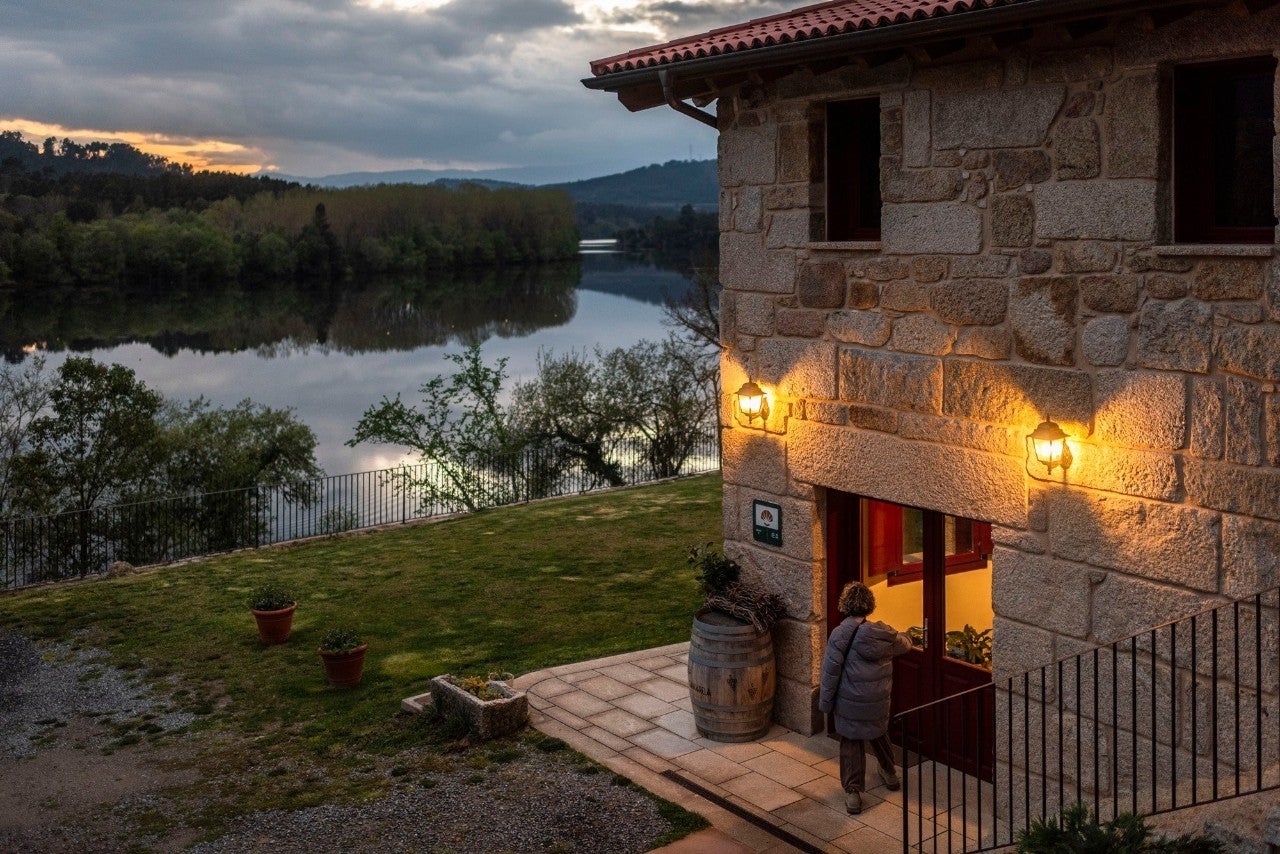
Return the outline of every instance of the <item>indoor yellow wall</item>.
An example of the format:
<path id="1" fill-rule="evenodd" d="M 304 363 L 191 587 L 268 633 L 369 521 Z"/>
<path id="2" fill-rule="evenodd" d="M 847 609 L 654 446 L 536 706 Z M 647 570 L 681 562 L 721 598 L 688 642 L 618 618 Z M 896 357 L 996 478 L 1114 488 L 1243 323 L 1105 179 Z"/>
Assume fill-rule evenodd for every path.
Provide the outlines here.
<path id="1" fill-rule="evenodd" d="M 993 626 L 994 614 L 991 604 L 992 572 L 989 563 L 987 567 L 947 576 L 947 589 L 946 630 L 961 630 L 966 623 L 981 631 Z M 921 626 L 923 622 L 921 581 L 889 587 L 886 575 L 871 579 L 869 585 L 876 597 L 877 607 L 870 619 L 887 623 L 899 631 L 904 631 L 911 626 Z"/>
<path id="2" fill-rule="evenodd" d="M 922 626 L 923 620 L 922 597 L 922 581 L 889 587 L 886 576 L 880 576 L 879 579 L 873 579 L 868 584 L 876 598 L 877 607 L 870 619 L 887 623 L 900 632 L 911 626 Z"/>
<path id="3" fill-rule="evenodd" d="M 991 603 L 992 597 L 992 572 L 989 563 L 987 567 L 948 576 L 946 582 L 946 631 L 961 630 L 966 623 L 980 631 L 993 627 L 994 615 Z"/>

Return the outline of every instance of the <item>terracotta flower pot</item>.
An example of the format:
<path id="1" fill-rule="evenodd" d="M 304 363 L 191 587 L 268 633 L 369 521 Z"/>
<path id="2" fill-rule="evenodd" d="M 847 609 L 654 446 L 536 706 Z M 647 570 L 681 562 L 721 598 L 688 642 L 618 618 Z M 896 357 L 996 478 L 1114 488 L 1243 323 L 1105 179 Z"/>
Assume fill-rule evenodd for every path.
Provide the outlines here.
<path id="1" fill-rule="evenodd" d="M 352 687 L 361 683 L 363 666 L 368 644 L 363 644 L 353 649 L 343 652 L 333 652 L 322 650 L 318 650 L 324 664 L 326 676 L 329 686 L 334 687 Z"/>
<path id="2" fill-rule="evenodd" d="M 286 608 L 275 610 L 262 610 L 252 609 L 259 633 L 260 639 L 266 644 L 280 644 L 286 642 L 291 633 L 293 616 L 297 606 L 295 602 Z"/>

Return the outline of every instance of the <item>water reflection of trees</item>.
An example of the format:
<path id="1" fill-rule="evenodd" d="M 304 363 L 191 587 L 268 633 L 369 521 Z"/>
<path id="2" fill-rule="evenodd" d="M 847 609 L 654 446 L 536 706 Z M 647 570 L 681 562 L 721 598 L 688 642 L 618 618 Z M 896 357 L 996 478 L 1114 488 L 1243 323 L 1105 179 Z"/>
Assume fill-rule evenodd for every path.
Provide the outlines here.
<path id="1" fill-rule="evenodd" d="M 494 336 L 515 338 L 570 321 L 576 310 L 576 287 L 582 274 L 578 264 L 546 264 L 535 266 L 377 280 L 334 287 L 312 288 L 290 284 L 249 290 L 239 287 L 155 295 L 103 289 L 50 289 L 39 292 L 0 293 L 0 346 L 7 361 L 18 362 L 33 343 L 55 350 L 85 351 L 130 342 L 144 342 L 168 356 L 183 350 L 217 353 L 252 349 L 267 355 L 317 347 L 347 352 L 408 350 L 423 346 L 479 342 Z"/>

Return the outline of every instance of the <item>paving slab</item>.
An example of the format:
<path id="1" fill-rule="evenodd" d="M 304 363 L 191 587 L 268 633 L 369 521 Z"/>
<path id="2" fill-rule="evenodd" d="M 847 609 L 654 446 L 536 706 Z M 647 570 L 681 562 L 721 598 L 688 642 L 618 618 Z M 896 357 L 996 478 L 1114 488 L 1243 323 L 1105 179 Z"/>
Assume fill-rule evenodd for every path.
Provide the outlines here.
<path id="1" fill-rule="evenodd" d="M 823 776 L 821 772 L 784 754 L 772 751 L 744 762 L 746 767 L 790 788 L 797 786 Z"/>
<path id="2" fill-rule="evenodd" d="M 712 827 L 692 834 L 672 844 L 653 850 L 653 854 L 754 854 L 754 849 L 740 844 L 721 831 Z"/>
<path id="3" fill-rule="evenodd" d="M 807 797 L 777 809 L 776 814 L 790 823 L 828 842 L 858 829 L 863 826 L 842 808 L 837 810 Z"/>
<path id="4" fill-rule="evenodd" d="M 612 700 L 634 693 L 634 689 L 629 685 L 597 672 L 595 676 L 578 682 L 577 686 L 580 690 L 588 692 L 603 700 Z"/>
<path id="5" fill-rule="evenodd" d="M 664 678 L 652 678 L 652 672 L 649 679 L 636 685 L 637 690 L 668 702 L 674 702 L 682 700 L 689 701 L 687 685 Z"/>
<path id="6" fill-rule="evenodd" d="M 661 717 L 679 711 L 671 704 L 658 698 L 642 693 L 633 692 L 614 699 L 614 705 L 640 717 L 658 722 Z"/>
<path id="7" fill-rule="evenodd" d="M 542 698 L 551 701 L 555 706 L 580 718 L 585 718 L 608 711 L 614 707 L 608 701 L 601 699 L 593 694 L 580 690 L 576 690 L 551 698 Z"/>
<path id="8" fill-rule="evenodd" d="M 654 724 L 644 719 L 618 708 L 613 708 L 589 718 L 590 723 L 600 727 L 617 736 L 627 738 L 655 728 Z"/>
<path id="9" fill-rule="evenodd" d="M 723 787 L 751 805 L 768 812 L 799 800 L 802 796 L 796 793 L 791 787 L 756 772 L 749 772 L 748 774 L 726 781 Z"/>
<path id="10" fill-rule="evenodd" d="M 719 783 L 748 773 L 750 769 L 705 748 L 700 748 L 692 752 L 675 758 L 675 763 L 696 776 L 711 783 Z"/>
<path id="11" fill-rule="evenodd" d="M 620 664 L 599 668 L 601 674 L 624 684 L 631 685 L 651 679 L 653 675 L 649 670 L 630 662 L 625 662 Z"/>
<path id="12" fill-rule="evenodd" d="M 698 746 L 693 742 L 671 732 L 660 728 L 656 728 L 638 734 L 630 739 L 635 745 L 665 759 L 672 759 L 699 750 Z"/>
<path id="13" fill-rule="evenodd" d="M 806 735 L 775 725 L 759 741 L 721 744 L 697 733 L 687 686 L 687 642 L 556 667 L 519 677 L 514 684 L 530 696 L 530 721 L 534 726 L 656 794 L 704 816 L 714 827 L 660 850 L 677 854 L 796 853 L 795 841 L 818 850 L 895 854 L 901 850 L 902 794 L 885 791 L 873 771 L 867 781 L 875 788 L 864 793 L 865 812 L 856 817 L 845 814 L 838 770 L 838 742 L 824 734 Z"/>

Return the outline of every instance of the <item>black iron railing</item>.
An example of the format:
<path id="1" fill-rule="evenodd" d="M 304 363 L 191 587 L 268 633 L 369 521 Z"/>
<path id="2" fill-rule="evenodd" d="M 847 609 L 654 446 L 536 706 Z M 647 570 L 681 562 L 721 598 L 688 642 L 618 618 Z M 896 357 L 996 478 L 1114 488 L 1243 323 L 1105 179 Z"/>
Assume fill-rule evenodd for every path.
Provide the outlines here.
<path id="1" fill-rule="evenodd" d="M 1182 618 L 1052 664 L 901 713 L 893 724 L 904 754 L 903 851 L 979 852 L 1014 844 L 1021 830 L 1078 802 L 1087 805 L 1103 822 L 1125 812 L 1153 815 L 1280 788 L 1280 591 L 1280 586 Z"/>
<path id="2" fill-rule="evenodd" d="M 720 465 L 717 437 L 713 431 L 696 440 L 677 460 L 666 449 L 655 459 L 652 443 L 638 436 L 617 442 L 603 461 L 608 472 L 601 474 L 601 459 L 592 467 L 569 454 L 546 448 L 516 454 L 498 455 L 467 471 L 470 501 L 430 498 L 433 492 L 420 486 L 426 480 L 444 486 L 450 477 L 440 466 L 425 464 L 320 478 L 300 489 L 262 486 L 104 506 L 76 512 L 0 520 L 0 591 L 105 572 L 116 561 L 147 565 L 371 527 L 408 522 L 476 509 L 581 493 L 623 483 L 627 485 L 718 470 Z"/>

